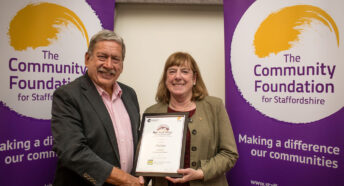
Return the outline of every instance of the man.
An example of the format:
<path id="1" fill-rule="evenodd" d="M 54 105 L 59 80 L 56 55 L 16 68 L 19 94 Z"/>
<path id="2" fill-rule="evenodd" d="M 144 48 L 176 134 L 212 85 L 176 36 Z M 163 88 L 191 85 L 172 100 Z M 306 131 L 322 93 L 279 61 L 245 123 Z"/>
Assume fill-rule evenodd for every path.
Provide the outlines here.
<path id="1" fill-rule="evenodd" d="M 107 30 L 103 30 L 92 37 L 88 50 L 85 55 L 85 64 L 88 69 L 87 73 L 68 84 L 59 88 L 54 92 L 52 108 L 52 114 L 51 127 L 54 140 L 53 150 L 58 154 L 58 162 L 54 181 L 54 185 L 60 186 L 93 185 L 142 185 L 144 181 L 142 177 L 138 178 L 130 175 L 133 167 L 134 149 L 136 149 L 138 138 L 138 131 L 140 119 L 139 108 L 135 91 L 131 88 L 121 83 L 116 82 L 123 69 L 123 62 L 125 55 L 125 46 L 121 37 L 117 36 L 114 32 Z"/>

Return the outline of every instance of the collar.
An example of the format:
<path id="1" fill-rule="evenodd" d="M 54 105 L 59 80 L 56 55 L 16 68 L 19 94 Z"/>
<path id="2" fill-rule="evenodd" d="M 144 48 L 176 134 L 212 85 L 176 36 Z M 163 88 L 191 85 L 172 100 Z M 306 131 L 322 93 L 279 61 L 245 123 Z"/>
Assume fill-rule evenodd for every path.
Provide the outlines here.
<path id="1" fill-rule="evenodd" d="M 117 82 L 115 82 L 113 86 L 113 92 L 111 97 L 113 98 L 111 99 L 114 99 L 118 97 L 121 98 L 122 94 L 122 90 Z M 98 85 L 92 80 L 92 81 L 96 88 L 100 96 L 106 95 L 110 96 L 105 90 Z"/>

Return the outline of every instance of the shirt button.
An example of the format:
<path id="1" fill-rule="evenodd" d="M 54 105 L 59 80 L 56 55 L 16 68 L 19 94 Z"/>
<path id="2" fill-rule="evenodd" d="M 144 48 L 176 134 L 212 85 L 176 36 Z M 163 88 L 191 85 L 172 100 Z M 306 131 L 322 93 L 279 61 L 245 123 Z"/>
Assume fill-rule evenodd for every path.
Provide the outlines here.
<path id="1" fill-rule="evenodd" d="M 197 130 L 193 129 L 195 130 L 192 130 L 192 134 L 195 135 L 197 134 Z"/>
<path id="2" fill-rule="evenodd" d="M 196 162 L 192 162 L 191 165 L 194 167 L 197 165 Z"/>
<path id="3" fill-rule="evenodd" d="M 192 118 L 189 118 L 189 122 L 192 123 L 193 122 Z"/>
<path id="4" fill-rule="evenodd" d="M 198 148 L 194 146 L 190 149 L 192 149 L 192 151 L 196 151 L 197 149 Z"/>

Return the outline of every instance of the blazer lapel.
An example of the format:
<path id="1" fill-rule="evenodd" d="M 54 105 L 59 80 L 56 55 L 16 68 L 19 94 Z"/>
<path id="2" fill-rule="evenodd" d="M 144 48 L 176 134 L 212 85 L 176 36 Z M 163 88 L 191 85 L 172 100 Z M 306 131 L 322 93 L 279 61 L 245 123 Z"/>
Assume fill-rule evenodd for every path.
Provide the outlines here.
<path id="1" fill-rule="evenodd" d="M 115 134 L 112 122 L 106 107 L 103 102 L 102 98 L 100 96 L 91 80 L 86 73 L 84 76 L 81 86 L 83 89 L 83 93 L 88 100 L 90 104 L 91 105 L 104 126 L 106 130 L 107 135 L 109 138 L 112 145 L 112 147 L 117 159 L 120 160 L 119 152 L 116 138 L 116 134 Z"/>

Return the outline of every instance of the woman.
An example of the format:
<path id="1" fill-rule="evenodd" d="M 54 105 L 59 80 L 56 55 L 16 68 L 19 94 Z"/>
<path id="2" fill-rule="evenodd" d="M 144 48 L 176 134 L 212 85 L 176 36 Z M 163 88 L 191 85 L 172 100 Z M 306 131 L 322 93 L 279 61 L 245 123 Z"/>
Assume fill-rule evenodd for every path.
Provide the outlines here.
<path id="1" fill-rule="evenodd" d="M 178 173 L 183 174 L 183 178 L 173 178 L 169 177 L 161 178 L 152 178 L 153 185 L 162 186 L 173 186 L 177 185 L 192 186 L 201 185 L 224 186 L 228 184 L 224 173 L 232 168 L 237 160 L 238 154 L 234 137 L 230 122 L 226 111 L 221 99 L 215 97 L 209 96 L 198 67 L 194 59 L 188 53 L 176 52 L 171 55 L 166 61 L 162 78 L 159 83 L 156 98 L 158 103 L 146 109 L 145 113 L 187 112 L 189 112 L 190 121 L 188 125 L 184 164 L 184 169 L 178 170 Z"/>

